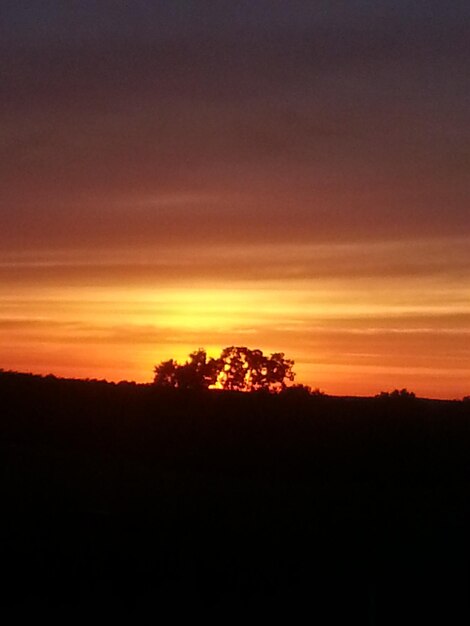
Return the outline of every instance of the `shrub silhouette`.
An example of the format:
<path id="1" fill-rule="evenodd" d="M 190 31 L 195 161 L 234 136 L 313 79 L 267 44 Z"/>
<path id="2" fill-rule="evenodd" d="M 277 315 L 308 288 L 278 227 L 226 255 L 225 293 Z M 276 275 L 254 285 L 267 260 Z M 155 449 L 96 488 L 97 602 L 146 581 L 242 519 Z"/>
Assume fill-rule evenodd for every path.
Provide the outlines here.
<path id="1" fill-rule="evenodd" d="M 281 391 L 286 388 L 288 381 L 293 381 L 295 375 L 293 371 L 294 360 L 286 359 L 284 353 L 274 353 L 266 357 L 261 350 L 257 349 L 252 350 L 243 346 L 230 346 L 223 349 L 219 358 L 208 358 L 205 350 L 201 348 L 190 354 L 187 361 L 181 365 L 172 359 L 162 362 L 155 367 L 154 384 L 159 387 L 166 387 L 184 389 L 201 389 L 216 388 L 237 391 L 248 391 L 267 390 L 273 392 Z"/>

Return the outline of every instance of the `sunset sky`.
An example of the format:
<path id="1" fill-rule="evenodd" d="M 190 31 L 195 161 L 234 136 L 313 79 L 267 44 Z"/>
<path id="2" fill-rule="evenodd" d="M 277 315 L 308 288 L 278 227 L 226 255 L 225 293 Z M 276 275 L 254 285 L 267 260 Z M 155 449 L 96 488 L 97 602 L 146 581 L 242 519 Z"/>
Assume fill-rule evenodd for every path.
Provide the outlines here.
<path id="1" fill-rule="evenodd" d="M 1 0 L 0 11 L 0 368 L 65 376 L 152 381 L 154 364 L 205 346 L 212 355 L 229 345 L 243 345 L 269 352 L 282 351 L 295 361 L 296 381 L 340 395 L 369 395 L 403 386 L 427 397 L 458 398 L 470 394 L 470 3 L 461 1 L 365 0 L 102 1 Z"/>

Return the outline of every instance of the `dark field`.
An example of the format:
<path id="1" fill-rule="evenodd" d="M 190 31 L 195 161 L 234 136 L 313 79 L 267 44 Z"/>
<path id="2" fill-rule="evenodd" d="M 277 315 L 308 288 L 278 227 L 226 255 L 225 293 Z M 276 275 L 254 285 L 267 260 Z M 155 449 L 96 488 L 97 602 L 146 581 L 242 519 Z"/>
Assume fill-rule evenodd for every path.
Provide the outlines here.
<path id="1" fill-rule="evenodd" d="M 1 426 L 1 527 L 2 605 L 19 611 L 95 610 L 161 617 L 167 609 L 175 616 L 213 616 L 223 623 L 231 615 L 270 617 L 286 612 L 294 620 L 301 612 L 310 623 L 346 624 L 355 619 L 364 624 L 426 624 L 431 617 L 443 624 L 469 624 L 469 498 L 470 402 L 444 402 L 415 399 L 347 399 L 287 394 L 195 393 L 158 390 L 150 386 L 70 381 L 4 373 L 0 375 Z"/>

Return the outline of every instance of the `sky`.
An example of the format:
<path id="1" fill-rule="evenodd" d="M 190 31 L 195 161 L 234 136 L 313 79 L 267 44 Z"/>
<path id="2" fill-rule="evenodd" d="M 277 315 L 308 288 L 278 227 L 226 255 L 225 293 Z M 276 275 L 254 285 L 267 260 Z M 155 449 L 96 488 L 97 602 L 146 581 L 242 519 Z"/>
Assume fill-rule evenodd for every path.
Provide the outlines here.
<path id="1" fill-rule="evenodd" d="M 204 347 L 215 356 L 224 346 L 243 345 L 269 352 L 282 351 L 295 361 L 296 381 L 338 395 L 366 395 L 404 387 L 426 397 L 457 398 L 470 394 L 470 81 L 470 5 L 466 2 L 382 0 L 120 1 L 3 0 L 0 7 L 0 368 L 65 376 L 152 381 L 154 364 Z"/>

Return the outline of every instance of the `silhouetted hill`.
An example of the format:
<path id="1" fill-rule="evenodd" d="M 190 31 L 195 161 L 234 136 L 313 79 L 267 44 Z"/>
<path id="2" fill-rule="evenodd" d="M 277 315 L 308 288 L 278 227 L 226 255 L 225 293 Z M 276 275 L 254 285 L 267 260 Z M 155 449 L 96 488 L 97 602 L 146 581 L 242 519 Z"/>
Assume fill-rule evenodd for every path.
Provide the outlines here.
<path id="1" fill-rule="evenodd" d="M 4 587 L 5 602 L 20 607 L 88 609 L 91 605 L 159 614 L 165 607 L 176 614 L 225 615 L 227 611 L 259 611 L 265 616 L 286 609 L 293 615 L 302 608 L 323 624 L 344 623 L 356 617 L 366 624 L 424 623 L 430 616 L 452 624 L 468 612 L 469 554 L 469 496 L 470 403 L 402 398 L 342 399 L 291 392 L 283 394 L 222 392 L 182 392 L 129 383 L 69 380 L 3 372 L 0 376 L 2 479 L 1 560 L 8 579 Z"/>

